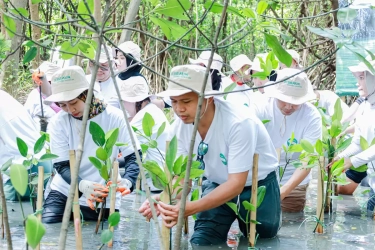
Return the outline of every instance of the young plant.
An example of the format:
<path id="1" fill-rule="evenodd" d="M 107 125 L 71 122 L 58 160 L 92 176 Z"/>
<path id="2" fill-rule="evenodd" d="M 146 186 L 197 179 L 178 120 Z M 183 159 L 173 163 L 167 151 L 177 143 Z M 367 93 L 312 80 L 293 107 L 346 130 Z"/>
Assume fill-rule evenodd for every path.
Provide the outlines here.
<path id="1" fill-rule="evenodd" d="M 101 234 L 101 241 L 103 245 L 102 245 L 100 249 L 106 244 L 112 240 L 113 238 L 113 233 L 110 229 L 110 227 L 114 227 L 117 226 L 120 221 L 120 214 L 119 212 L 115 212 L 108 217 L 108 229 L 103 230 Z"/>

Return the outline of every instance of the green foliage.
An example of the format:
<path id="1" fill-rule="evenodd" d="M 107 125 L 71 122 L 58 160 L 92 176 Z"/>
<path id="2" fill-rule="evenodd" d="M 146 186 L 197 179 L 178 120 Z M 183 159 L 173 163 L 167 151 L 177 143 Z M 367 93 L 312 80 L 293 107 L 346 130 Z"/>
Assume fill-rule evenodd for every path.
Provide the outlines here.
<path id="1" fill-rule="evenodd" d="M 20 153 L 23 157 L 27 157 L 28 150 L 28 146 L 27 145 L 21 138 L 17 137 L 16 139 L 17 143 L 17 146 Z"/>
<path id="2" fill-rule="evenodd" d="M 224 93 L 233 91 L 237 85 L 237 84 L 233 82 L 234 83 L 232 83 L 224 89 Z M 227 95 L 229 94 L 226 94 L 222 97 L 226 100 L 227 99 Z"/>
<path id="3" fill-rule="evenodd" d="M 35 215 L 32 214 L 28 216 L 26 222 L 26 234 L 27 242 L 32 248 L 36 248 L 36 247 L 40 242 L 46 231 L 45 227 L 44 226 L 41 221 L 39 221 Z"/>
<path id="4" fill-rule="evenodd" d="M 25 64 L 29 62 L 35 58 L 37 54 L 37 47 L 34 46 L 30 48 L 26 53 L 23 59 L 23 63 Z"/>
<path id="5" fill-rule="evenodd" d="M 152 133 L 152 129 L 155 124 L 155 122 L 152 116 L 147 112 L 146 112 L 144 116 L 142 121 L 142 125 L 143 131 L 146 136 L 151 137 Z"/>
<path id="6" fill-rule="evenodd" d="M 264 199 L 266 192 L 266 187 L 264 186 L 259 186 L 257 190 L 257 208 L 261 205 Z"/>
<path id="7" fill-rule="evenodd" d="M 256 211 L 256 210 L 255 206 L 248 201 L 243 201 L 242 204 L 246 210 L 251 211 Z"/>
<path id="8" fill-rule="evenodd" d="M 168 180 L 166 175 L 159 165 L 154 161 L 147 161 L 143 163 L 143 165 L 146 170 L 157 178 L 163 186 L 164 187 L 171 181 L 169 180 Z"/>
<path id="9" fill-rule="evenodd" d="M 353 21 L 357 16 L 357 10 L 348 7 L 346 8 L 340 8 L 337 13 L 337 18 L 340 23 L 349 23 Z"/>
<path id="10" fill-rule="evenodd" d="M 304 150 L 309 153 L 314 153 L 315 151 L 313 146 L 308 140 L 302 139 L 301 140 L 301 145 Z"/>
<path id="11" fill-rule="evenodd" d="M 279 60 L 288 67 L 291 65 L 293 60 L 291 55 L 283 48 L 279 42 L 278 38 L 275 36 L 265 33 L 265 38 L 268 45 Z"/>
<path id="12" fill-rule="evenodd" d="M 39 162 L 47 161 L 55 159 L 56 159 L 60 156 L 54 155 L 56 154 L 51 154 L 47 153 L 43 155 L 42 155 L 39 160 Z"/>
<path id="13" fill-rule="evenodd" d="M 119 212 L 115 212 L 111 214 L 108 218 L 109 226 L 117 226 L 120 221 L 120 214 Z"/>
<path id="14" fill-rule="evenodd" d="M 96 151 L 96 157 L 103 161 L 107 160 L 108 156 L 106 151 L 101 147 L 99 147 Z"/>
<path id="15" fill-rule="evenodd" d="M 99 170 L 101 170 L 102 166 L 102 164 L 99 159 L 98 159 L 94 157 L 89 157 L 90 162 Z"/>
<path id="16" fill-rule="evenodd" d="M 92 121 L 90 121 L 89 127 L 89 131 L 92 136 L 92 138 L 95 144 L 100 147 L 104 146 L 105 142 L 105 134 L 102 128 L 96 123 Z"/>
<path id="17" fill-rule="evenodd" d="M 4 14 L 3 17 L 4 21 L 4 25 L 10 38 L 13 38 L 16 32 L 16 23 L 13 18 L 12 18 L 6 14 Z"/>
<path id="18" fill-rule="evenodd" d="M 17 164 L 15 164 L 10 167 L 10 177 L 12 184 L 15 189 L 21 196 L 25 195 L 27 189 L 28 181 L 28 174 L 26 169 L 23 165 Z"/>
<path id="19" fill-rule="evenodd" d="M 227 202 L 226 205 L 227 205 L 234 211 L 237 216 L 238 214 L 238 208 L 236 204 L 232 202 Z"/>
<path id="20" fill-rule="evenodd" d="M 191 7 L 191 2 L 188 0 L 179 0 L 181 1 L 173 0 L 167 0 L 165 6 L 156 8 L 155 11 L 157 13 L 170 17 L 177 19 L 184 20 L 189 20 L 189 18 L 185 15 L 185 11 L 189 12 L 188 11 Z"/>
<path id="21" fill-rule="evenodd" d="M 113 233 L 108 229 L 104 230 L 103 230 L 101 234 L 101 241 L 104 245 L 105 244 L 112 240 L 113 236 Z"/>
<path id="22" fill-rule="evenodd" d="M 175 135 L 170 142 L 169 146 L 166 152 L 166 165 L 170 173 L 171 171 L 172 173 L 177 151 L 177 138 Z"/>
<path id="23" fill-rule="evenodd" d="M 263 14 L 266 9 L 267 9 L 268 5 L 268 3 L 266 1 L 262 0 L 258 2 L 257 8 L 256 10 L 258 15 L 259 15 Z"/>
<path id="24" fill-rule="evenodd" d="M 38 154 L 44 147 L 46 140 L 46 134 L 42 134 L 42 135 L 36 142 L 34 146 L 34 154 Z"/>

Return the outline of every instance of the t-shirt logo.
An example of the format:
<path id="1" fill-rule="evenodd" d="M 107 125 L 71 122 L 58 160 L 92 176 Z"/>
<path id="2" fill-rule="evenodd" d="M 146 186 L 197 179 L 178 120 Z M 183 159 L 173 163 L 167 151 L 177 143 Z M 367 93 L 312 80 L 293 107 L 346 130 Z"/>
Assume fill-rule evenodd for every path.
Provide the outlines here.
<path id="1" fill-rule="evenodd" d="M 227 165 L 227 160 L 225 156 L 221 153 L 220 152 L 220 157 L 222 162 L 226 167 Z"/>
<path id="2" fill-rule="evenodd" d="M 297 139 L 295 137 L 291 143 L 291 138 L 289 138 L 287 142 L 287 146 L 294 145 L 298 143 Z"/>

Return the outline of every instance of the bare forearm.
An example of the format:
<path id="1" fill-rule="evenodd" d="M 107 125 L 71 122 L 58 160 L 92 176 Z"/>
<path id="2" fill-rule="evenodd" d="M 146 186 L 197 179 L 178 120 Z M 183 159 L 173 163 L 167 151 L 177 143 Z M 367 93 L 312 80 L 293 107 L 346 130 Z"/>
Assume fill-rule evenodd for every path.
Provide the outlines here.
<path id="1" fill-rule="evenodd" d="M 311 169 L 298 168 L 293 174 L 291 178 L 281 187 L 282 190 L 286 197 L 292 190 L 293 190 L 307 177 L 311 170 Z"/>

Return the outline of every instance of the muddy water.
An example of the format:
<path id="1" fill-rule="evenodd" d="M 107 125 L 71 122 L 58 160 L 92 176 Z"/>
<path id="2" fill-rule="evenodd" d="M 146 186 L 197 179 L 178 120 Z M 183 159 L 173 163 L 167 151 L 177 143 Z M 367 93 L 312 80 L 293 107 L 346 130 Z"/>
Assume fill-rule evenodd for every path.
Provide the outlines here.
<path id="1" fill-rule="evenodd" d="M 316 225 L 313 219 L 316 210 L 316 184 L 314 180 L 310 184 L 308 194 L 308 201 L 304 213 L 294 214 L 283 214 L 283 223 L 277 237 L 273 239 L 259 239 L 256 246 L 260 249 L 283 249 L 287 250 L 302 249 L 335 249 L 340 250 L 351 249 L 374 249 L 375 224 L 371 217 L 368 217 L 360 206 L 367 197 L 360 193 L 365 189 L 361 186 L 353 196 L 343 196 L 345 199 L 334 202 L 335 214 L 325 216 L 326 229 L 324 234 L 320 235 L 312 233 Z M 144 199 L 138 195 L 132 194 L 124 197 L 121 212 L 121 221 L 114 234 L 114 249 L 132 249 L 155 250 L 160 249 L 157 234 L 154 228 L 154 224 L 146 222 L 136 211 Z M 14 249 L 26 249 L 22 223 L 22 214 L 18 203 L 7 203 L 8 207 Z M 84 249 L 94 250 L 101 248 L 100 235 L 94 235 L 95 222 L 84 222 L 82 231 L 83 237 Z M 41 241 L 41 249 L 57 249 L 61 224 L 46 224 L 46 234 Z M 182 249 L 195 249 L 189 243 L 189 237 L 192 233 L 194 222 L 190 217 L 189 225 L 190 233 L 183 237 Z M 69 229 L 66 249 L 75 249 L 75 242 L 72 224 Z M 245 238 L 241 238 L 238 249 L 247 249 L 247 243 Z M 28 202 L 23 202 L 25 213 L 30 214 L 32 210 Z M 215 246 L 196 249 L 232 249 L 226 246 Z M 6 240 L 0 239 L 0 249 L 6 249 Z M 236 222 L 232 228 L 237 229 Z M 106 245 L 101 249 L 107 249 Z"/>

